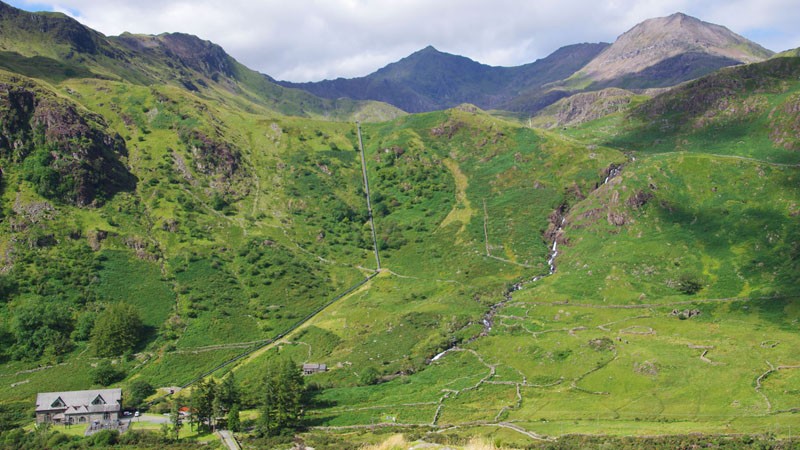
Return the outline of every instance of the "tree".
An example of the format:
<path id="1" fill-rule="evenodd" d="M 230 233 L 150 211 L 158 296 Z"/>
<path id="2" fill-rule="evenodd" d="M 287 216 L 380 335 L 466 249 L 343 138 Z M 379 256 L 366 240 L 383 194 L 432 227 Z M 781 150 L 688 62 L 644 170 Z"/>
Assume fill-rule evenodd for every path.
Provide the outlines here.
<path id="1" fill-rule="evenodd" d="M 14 346 L 13 355 L 16 359 L 35 359 L 47 353 L 57 357 L 66 353 L 72 349 L 72 343 L 69 338 L 73 325 L 71 314 L 67 308 L 42 298 L 38 298 L 21 305 L 14 309 L 14 318 L 12 322 L 12 330 L 16 342 Z"/>
<path id="2" fill-rule="evenodd" d="M 93 311 L 87 311 L 79 315 L 77 318 L 73 332 L 71 334 L 72 339 L 76 341 L 87 341 L 91 338 L 91 334 L 94 327 L 95 321 L 97 314 Z"/>
<path id="3" fill-rule="evenodd" d="M 702 277 L 694 273 L 685 273 L 680 275 L 678 282 L 678 290 L 685 294 L 690 295 L 694 294 L 698 292 L 704 287 L 705 281 Z"/>
<path id="4" fill-rule="evenodd" d="M 178 402 L 174 400 L 171 410 L 170 415 L 170 419 L 172 426 L 172 430 L 174 434 L 174 438 L 177 440 L 179 437 L 180 430 L 183 425 Z"/>
<path id="5" fill-rule="evenodd" d="M 125 375 L 125 371 L 121 368 L 114 367 L 108 360 L 101 360 L 91 372 L 92 381 L 103 386 L 107 386 L 113 383 L 124 379 Z"/>
<path id="6" fill-rule="evenodd" d="M 193 422 L 201 426 L 206 423 L 210 427 L 213 414 L 213 408 L 214 396 L 216 388 L 216 384 L 213 379 L 208 381 L 200 380 L 193 389 L 190 398 L 190 405 L 192 410 Z"/>
<path id="7" fill-rule="evenodd" d="M 215 395 L 212 402 L 212 414 L 211 421 L 212 431 L 216 429 L 217 422 L 219 418 L 224 417 L 226 408 L 223 404 L 219 395 Z"/>
<path id="8" fill-rule="evenodd" d="M 278 362 L 270 361 L 265 374 L 264 385 L 264 394 L 261 409 L 260 433 L 267 435 L 276 435 L 298 427 L 303 412 L 301 400 L 304 387 L 304 381 L 300 368 L 290 359 L 285 359 Z"/>
<path id="9" fill-rule="evenodd" d="M 233 372 L 231 372 L 223 378 L 221 382 L 218 386 L 216 396 L 220 398 L 221 403 L 226 411 L 230 410 L 235 405 L 240 405 L 240 394 L 236 384 Z"/>
<path id="10" fill-rule="evenodd" d="M 239 432 L 241 428 L 239 413 L 239 408 L 237 404 L 234 404 L 228 412 L 227 417 L 227 429 L 233 432 Z"/>
<path id="11" fill-rule="evenodd" d="M 128 389 L 127 400 L 129 406 L 139 408 L 146 398 L 155 393 L 154 387 L 148 382 L 144 380 L 139 379 L 132 382 Z"/>
<path id="12" fill-rule="evenodd" d="M 118 356 L 135 348 L 141 336 L 142 322 L 138 310 L 130 304 L 122 303 L 115 303 L 110 305 L 102 312 L 96 318 L 90 341 L 93 347 L 96 356 Z"/>

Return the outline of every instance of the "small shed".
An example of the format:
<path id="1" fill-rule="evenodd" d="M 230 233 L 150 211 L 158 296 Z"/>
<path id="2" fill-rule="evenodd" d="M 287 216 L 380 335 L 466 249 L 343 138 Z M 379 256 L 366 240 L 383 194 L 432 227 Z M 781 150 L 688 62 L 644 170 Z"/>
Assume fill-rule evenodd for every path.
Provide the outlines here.
<path id="1" fill-rule="evenodd" d="M 327 364 L 307 363 L 302 366 L 304 376 L 305 375 L 310 375 L 315 373 L 326 372 L 327 370 Z"/>

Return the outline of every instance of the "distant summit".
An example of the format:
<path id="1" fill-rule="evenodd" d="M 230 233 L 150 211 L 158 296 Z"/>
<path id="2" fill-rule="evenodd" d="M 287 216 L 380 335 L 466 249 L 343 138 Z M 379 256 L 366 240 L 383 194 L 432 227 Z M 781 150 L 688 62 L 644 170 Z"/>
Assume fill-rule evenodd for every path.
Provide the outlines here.
<path id="1" fill-rule="evenodd" d="M 421 112 L 451 108 L 463 103 L 472 103 L 483 109 L 504 109 L 521 92 L 540 89 L 544 85 L 567 77 L 586 64 L 609 44 L 573 44 L 558 50 L 553 54 L 530 64 L 516 67 L 496 67 L 482 64 L 465 57 L 442 52 L 430 45 L 365 77 L 305 83 L 278 82 L 284 86 L 302 89 L 319 96 L 331 99 L 345 97 L 355 99 L 383 101 L 394 105 L 408 112 Z"/>
<path id="2" fill-rule="evenodd" d="M 677 13 L 666 17 L 650 19 L 637 25 L 622 35 L 609 47 L 580 71 L 581 77 L 605 85 L 617 85 L 627 79 L 639 78 L 637 87 L 663 87 L 698 77 L 722 67 L 744 63 L 760 62 L 772 56 L 772 52 L 722 26 L 708 23 L 682 13 Z"/>

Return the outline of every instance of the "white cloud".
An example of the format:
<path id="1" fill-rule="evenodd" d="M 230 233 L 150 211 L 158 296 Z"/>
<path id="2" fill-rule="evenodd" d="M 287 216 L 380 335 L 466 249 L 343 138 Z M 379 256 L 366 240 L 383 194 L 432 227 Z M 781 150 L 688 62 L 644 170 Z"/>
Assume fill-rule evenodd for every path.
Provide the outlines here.
<path id="1" fill-rule="evenodd" d="M 228 0 L 17 0 L 11 4 L 30 8 L 35 4 L 71 14 L 83 23 L 108 35 L 115 35 L 127 31 L 138 33 L 185 32 L 218 43 L 243 64 L 277 78 L 301 81 L 364 75 L 428 45 L 491 65 L 520 65 L 544 57 L 562 46 L 582 42 L 611 41 L 642 20 L 681 11 L 707 21 L 721 24 L 774 50 L 780 50 L 800 46 L 800 34 L 795 24 L 800 22 L 800 11 L 795 0 L 712 0 L 701 2 L 686 0 L 570 0 L 547 1 L 493 0 Z"/>

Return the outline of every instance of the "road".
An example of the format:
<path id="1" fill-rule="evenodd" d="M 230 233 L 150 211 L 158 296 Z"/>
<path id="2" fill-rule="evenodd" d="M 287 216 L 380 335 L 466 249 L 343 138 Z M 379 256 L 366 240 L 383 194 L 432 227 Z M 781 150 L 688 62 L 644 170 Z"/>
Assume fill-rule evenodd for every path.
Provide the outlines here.
<path id="1" fill-rule="evenodd" d="M 219 437 L 223 444 L 230 450 L 241 450 L 241 446 L 239 444 L 230 432 L 229 430 L 218 430 L 216 433 Z"/>

